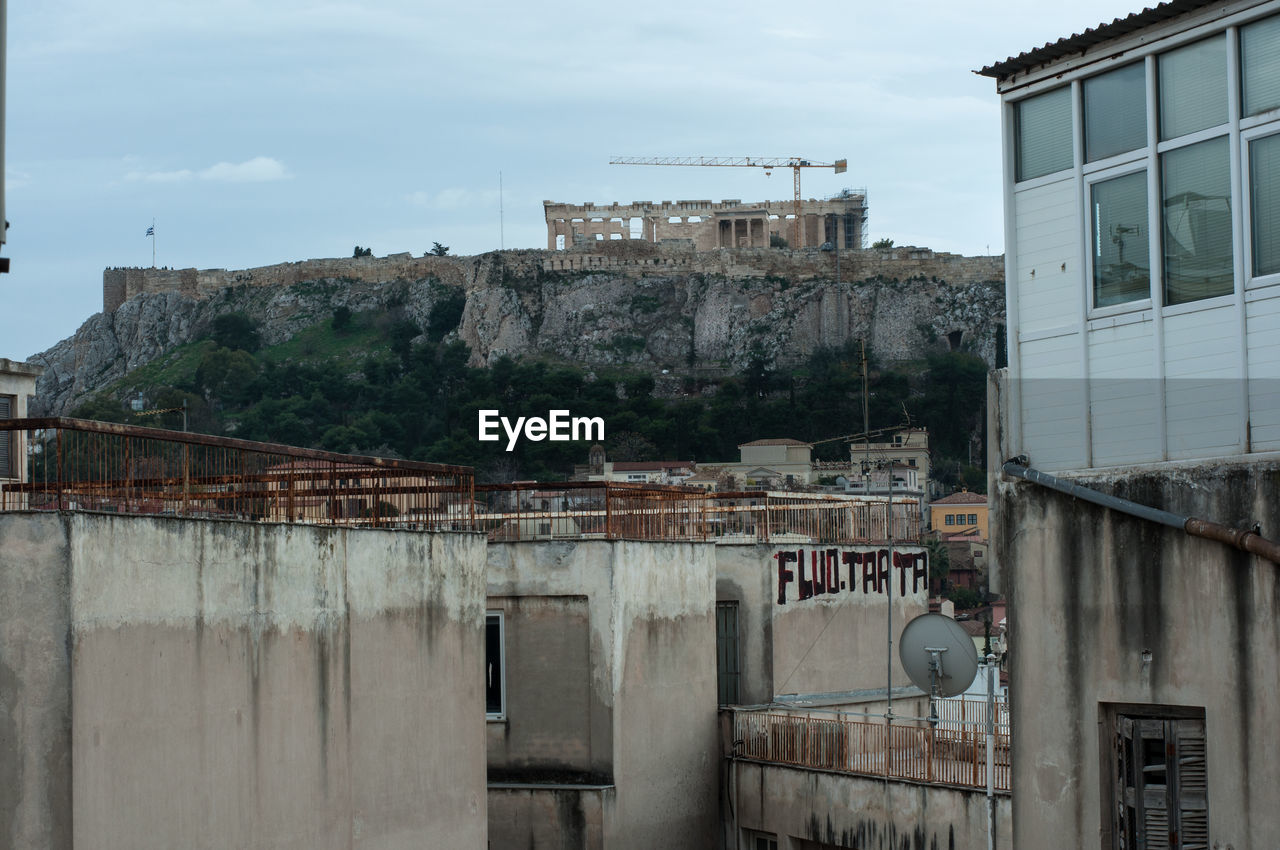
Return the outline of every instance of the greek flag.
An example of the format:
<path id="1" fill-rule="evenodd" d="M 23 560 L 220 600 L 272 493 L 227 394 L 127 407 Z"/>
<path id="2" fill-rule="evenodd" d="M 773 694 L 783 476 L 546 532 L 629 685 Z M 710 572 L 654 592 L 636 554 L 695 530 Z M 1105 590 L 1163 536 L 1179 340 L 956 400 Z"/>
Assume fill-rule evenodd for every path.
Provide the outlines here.
<path id="1" fill-rule="evenodd" d="M 154 236 L 154 226 L 149 226 L 146 231 L 145 236 Z"/>

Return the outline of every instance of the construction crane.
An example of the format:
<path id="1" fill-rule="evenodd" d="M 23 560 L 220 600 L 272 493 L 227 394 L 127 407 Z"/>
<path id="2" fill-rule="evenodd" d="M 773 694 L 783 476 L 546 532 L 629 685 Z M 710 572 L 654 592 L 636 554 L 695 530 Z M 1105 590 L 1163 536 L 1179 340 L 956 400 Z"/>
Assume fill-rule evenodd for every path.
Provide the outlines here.
<path id="1" fill-rule="evenodd" d="M 764 169 L 766 176 L 770 176 L 773 168 L 789 168 L 793 169 L 794 195 L 792 230 L 792 245 L 798 248 L 803 246 L 801 239 L 803 232 L 801 225 L 801 184 L 800 169 L 813 167 L 832 168 L 836 174 L 847 172 L 847 159 L 839 159 L 834 162 L 820 162 L 798 157 L 780 158 L 758 157 L 616 157 L 610 160 L 610 164 L 627 165 L 696 166 L 727 167 L 755 167 Z"/>

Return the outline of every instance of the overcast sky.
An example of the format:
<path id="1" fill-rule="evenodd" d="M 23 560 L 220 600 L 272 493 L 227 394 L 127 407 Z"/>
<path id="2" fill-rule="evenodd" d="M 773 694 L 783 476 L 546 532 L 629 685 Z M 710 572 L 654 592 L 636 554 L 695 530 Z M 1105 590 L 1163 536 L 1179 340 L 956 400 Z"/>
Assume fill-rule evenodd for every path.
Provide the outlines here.
<path id="1" fill-rule="evenodd" d="M 152 243 L 144 233 L 155 219 L 157 266 L 235 269 L 310 258 L 349 256 L 357 243 L 380 255 L 408 251 L 421 255 L 436 240 L 461 254 L 546 245 L 541 201 L 784 199 L 791 195 L 789 170 L 609 166 L 612 156 L 801 156 L 821 161 L 848 158 L 847 175 L 809 168 L 802 173 L 804 196 L 823 197 L 850 186 L 868 190 L 870 236 L 966 254 L 1002 252 L 998 102 L 992 81 L 971 70 L 1141 8 L 1096 0 L 996 2 L 715 2 L 442 4 L 417 2 L 320 3 L 309 0 L 194 2 L 46 0 L 9 4 L 6 161 L 9 275 L 2 277 L 3 356 L 23 359 L 69 335 L 100 307 L 103 267 L 152 264 Z M 502 175 L 504 235 L 500 236 L 499 171 Z"/>

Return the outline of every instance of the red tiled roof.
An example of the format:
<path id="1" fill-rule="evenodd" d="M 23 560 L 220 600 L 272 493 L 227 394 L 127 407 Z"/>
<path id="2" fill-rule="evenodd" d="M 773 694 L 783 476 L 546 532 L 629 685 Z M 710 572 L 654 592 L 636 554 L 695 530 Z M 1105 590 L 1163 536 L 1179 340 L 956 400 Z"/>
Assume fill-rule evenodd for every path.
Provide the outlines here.
<path id="1" fill-rule="evenodd" d="M 974 72 L 1001 80 L 1013 74 L 1028 70 L 1071 54 L 1083 54 L 1097 44 L 1117 38 L 1151 25 L 1212 4 L 1216 0 L 1171 0 L 1158 5 L 1097 26 L 1030 50 L 994 63 Z"/>
<path id="2" fill-rule="evenodd" d="M 988 500 L 986 495 L 967 491 L 960 491 L 932 501 L 931 505 L 986 505 Z"/>

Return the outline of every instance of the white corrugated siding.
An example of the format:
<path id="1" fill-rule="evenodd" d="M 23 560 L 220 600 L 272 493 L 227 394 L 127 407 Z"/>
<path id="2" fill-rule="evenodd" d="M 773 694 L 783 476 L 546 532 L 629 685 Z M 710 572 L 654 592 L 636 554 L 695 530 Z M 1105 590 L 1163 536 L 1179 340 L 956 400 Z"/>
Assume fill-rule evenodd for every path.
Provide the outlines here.
<path id="1" fill-rule="evenodd" d="M 1153 462 L 1161 459 L 1161 445 L 1158 437 L 1159 411 L 1162 400 L 1155 365 L 1152 322 L 1148 320 L 1094 329 L 1089 332 L 1089 362 L 1091 374 L 1089 385 L 1093 466 L 1103 466 L 1139 462 Z"/>
<path id="2" fill-rule="evenodd" d="M 1239 343 L 1239 318 L 1234 304 L 1167 317 L 1164 321 L 1165 409 L 1169 459 L 1178 459 L 1218 456 L 1242 451 L 1241 369 Z"/>
<path id="3" fill-rule="evenodd" d="M 1017 248 L 1014 272 L 1018 289 L 1018 328 L 1024 334 L 1046 330 L 1079 321 L 1081 306 L 1078 278 L 1080 274 L 1078 236 L 1080 228 L 1074 179 L 1068 179 L 1017 192 L 1014 197 Z"/>
<path id="4" fill-rule="evenodd" d="M 1246 303 L 1246 335 L 1248 350 L 1250 420 L 1253 451 L 1280 450 L 1280 286 L 1266 298 Z"/>
<path id="5" fill-rule="evenodd" d="M 1084 414 L 1087 402 L 1078 333 L 1069 333 L 1020 343 L 1022 375 L 1019 386 L 1022 403 L 1022 446 L 1034 466 L 1048 470 L 1079 468 L 1085 464 L 1084 429 Z"/>

